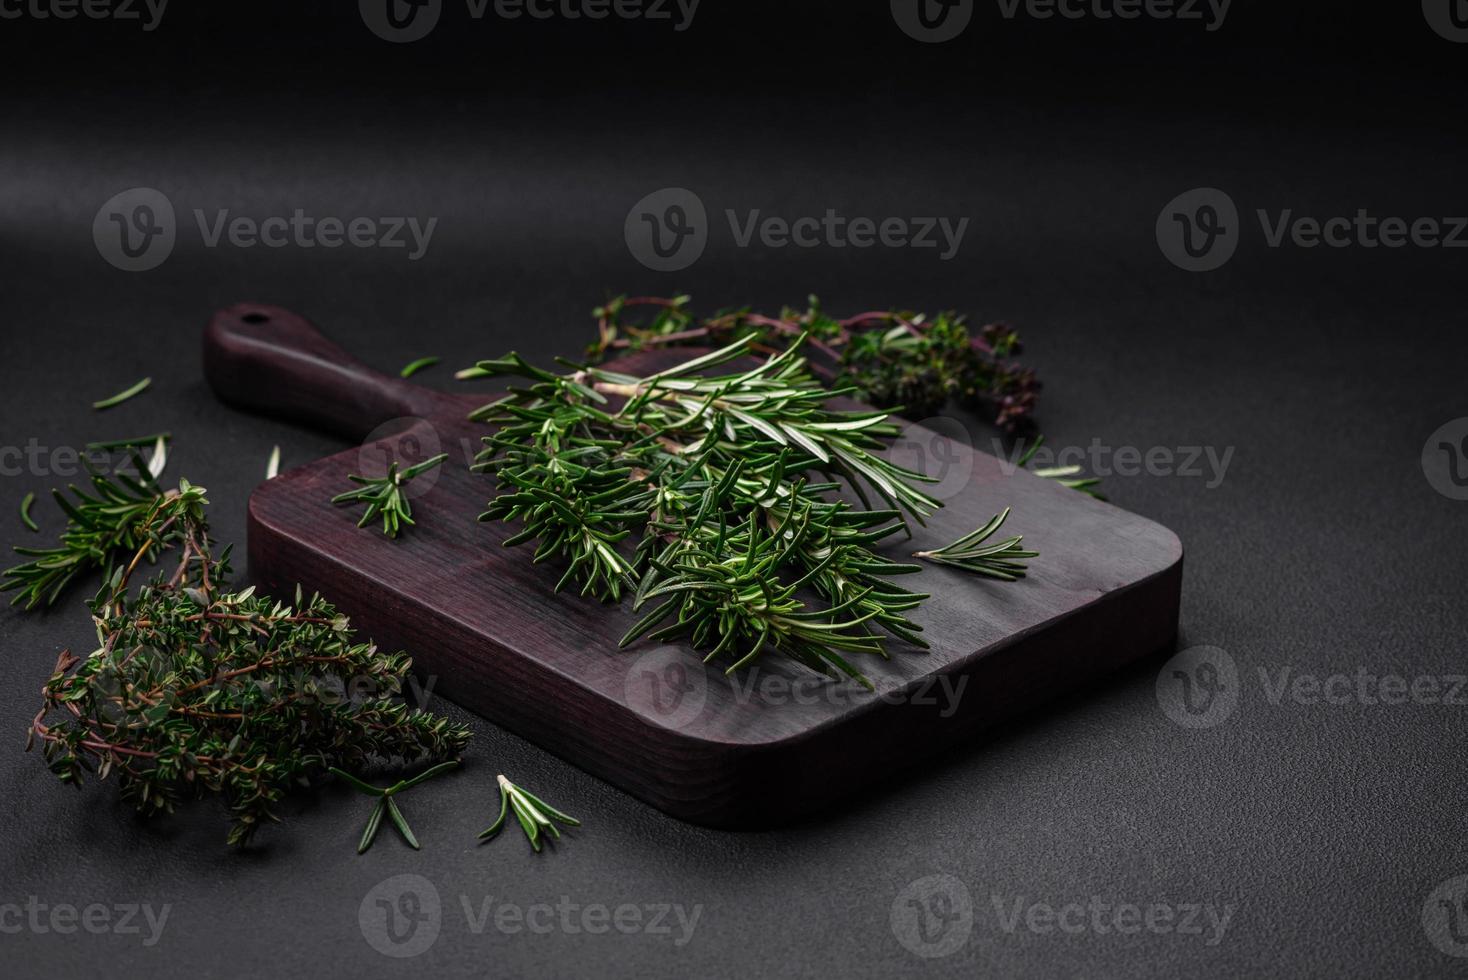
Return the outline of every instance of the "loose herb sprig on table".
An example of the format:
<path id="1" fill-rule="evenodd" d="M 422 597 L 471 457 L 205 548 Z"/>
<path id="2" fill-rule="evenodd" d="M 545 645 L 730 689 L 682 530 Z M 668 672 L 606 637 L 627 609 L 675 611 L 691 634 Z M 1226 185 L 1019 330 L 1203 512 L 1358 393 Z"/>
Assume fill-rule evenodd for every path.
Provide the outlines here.
<path id="1" fill-rule="evenodd" d="M 501 774 L 496 777 L 500 790 L 501 807 L 497 818 L 490 827 L 479 834 L 480 841 L 488 840 L 496 836 L 505 824 L 508 813 L 512 810 L 534 850 L 539 854 L 543 843 L 542 833 L 560 839 L 560 830 L 554 825 L 556 820 L 572 826 L 580 826 L 580 821 L 549 805 L 528 791 L 516 785 Z"/>
<path id="2" fill-rule="evenodd" d="M 167 502 L 146 462 L 135 451 L 131 457 L 132 473 L 117 471 L 111 477 L 91 472 L 91 494 L 70 486 L 71 499 L 59 489 L 52 493 L 69 520 L 58 546 L 51 548 L 15 547 L 17 553 L 32 560 L 5 571 L 0 578 L 0 591 L 19 590 L 11 604 L 25 603 L 27 609 L 54 603 L 64 589 L 81 574 L 101 567 L 110 576 L 115 562 L 138 551 L 147 542 L 151 547 L 144 549 L 150 558 L 160 549 L 180 542 L 181 528 L 177 520 L 159 519 Z"/>
<path id="3" fill-rule="evenodd" d="M 377 803 L 369 817 L 358 845 L 358 854 L 364 853 L 372 844 L 380 827 L 383 815 L 387 815 L 406 843 L 416 850 L 421 849 L 418 841 L 394 797 L 444 772 L 457 768 L 457 760 L 438 764 L 413 777 L 401 780 L 388 787 L 376 787 L 334 766 L 329 768 L 332 774 L 344 780 L 360 792 L 377 799 Z"/>
<path id="4" fill-rule="evenodd" d="M 229 843 L 245 844 L 291 788 L 320 778 L 330 766 L 360 768 L 369 761 L 434 762 L 458 756 L 471 736 L 469 730 L 395 701 L 412 662 L 402 653 L 384 654 L 371 643 L 356 642 L 348 619 L 318 595 L 289 605 L 257 595 L 254 588 L 228 592 L 228 549 L 216 557 L 208 534 L 205 491 L 182 480 L 177 489 L 165 491 L 120 476 L 93 479 L 99 498 L 68 509 L 72 519 L 52 568 L 44 558 L 6 574 L 37 601 L 54 596 L 80 569 L 79 555 L 100 564 L 126 543 L 132 558 L 117 560 L 91 606 L 100 646 L 84 659 L 64 651 L 48 684 L 27 745 L 39 739 L 49 766 L 62 781 L 77 784 L 89 770 L 102 779 L 116 773 L 123 796 L 144 814 L 171 811 L 184 796 L 218 793 L 226 800 L 232 816 Z M 143 562 L 170 548 L 179 550 L 174 569 L 129 593 L 130 579 Z M 365 685 L 377 692 L 369 697 L 349 697 Z"/>
<path id="5" fill-rule="evenodd" d="M 838 387 L 855 386 L 863 400 L 882 408 L 900 406 L 919 416 L 933 413 L 951 398 L 993 413 L 995 424 L 1010 430 L 1031 416 L 1041 385 L 1033 372 L 1012 360 L 1023 351 L 1017 332 L 1006 324 L 990 324 L 972 332 L 963 317 L 950 311 L 929 315 L 907 311 L 870 311 L 839 319 L 825 313 L 816 297 L 809 297 L 806 310 L 785 307 L 774 317 L 742 309 L 722 311 L 703 319 L 690 311 L 690 297 L 620 297 L 594 310 L 600 338 L 588 351 L 595 361 L 621 353 L 675 345 L 714 346 L 749 337 L 753 350 L 776 354 L 803 336 L 816 357 L 812 370 Z M 647 313 L 641 323 L 635 311 Z"/>
<path id="6" fill-rule="evenodd" d="M 405 525 L 413 525 L 411 504 L 403 491 L 405 486 L 419 475 L 439 465 L 448 457 L 446 453 L 442 453 L 400 471 L 398 461 L 391 462 L 385 476 L 376 479 L 349 473 L 349 479 L 361 485 L 357 489 L 337 495 L 331 502 L 339 505 L 366 501 L 368 505 L 357 526 L 364 527 L 376 517 L 381 515 L 384 535 L 395 539 Z"/>
<path id="7" fill-rule="evenodd" d="M 499 425 L 475 465 L 498 476 L 499 492 L 480 519 L 518 521 L 524 526 L 505 545 L 540 539 L 535 561 L 558 557 L 568 563 L 557 589 L 576 582 L 583 593 L 612 601 L 631 591 L 634 611 L 653 606 L 622 639 L 623 646 L 645 636 L 659 641 L 685 636 L 711 660 L 724 656 L 733 672 L 773 648 L 812 669 L 871 683 L 842 654 L 886 654 L 885 638 L 872 627 L 922 647 L 921 627 L 906 616 L 927 597 L 890 581 L 922 566 L 892 561 L 871 548 L 907 527 L 903 512 L 920 522 L 942 505 L 916 487 L 929 479 L 876 455 L 898 430 L 883 412 L 843 412 L 826 408 L 827 400 L 855 389 L 828 390 L 811 376 L 801 350 L 803 337 L 751 370 L 716 376 L 702 374 L 750 352 L 756 341 L 747 335 L 729 346 L 642 379 L 588 365 L 559 376 L 535 367 L 517 355 L 478 363 L 471 376 L 511 375 L 531 382 L 470 416 Z M 866 506 L 840 500 L 825 474 L 840 475 Z M 635 534 L 641 536 L 631 556 L 620 545 Z M 801 592 L 808 587 L 825 603 L 813 605 Z M 871 509 L 870 494 L 887 506 Z"/>

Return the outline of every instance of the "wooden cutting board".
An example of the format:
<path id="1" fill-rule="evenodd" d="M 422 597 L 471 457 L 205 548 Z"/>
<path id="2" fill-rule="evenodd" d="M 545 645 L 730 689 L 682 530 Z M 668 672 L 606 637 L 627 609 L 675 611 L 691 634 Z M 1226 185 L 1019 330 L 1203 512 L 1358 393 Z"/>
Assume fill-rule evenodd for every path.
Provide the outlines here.
<path id="1" fill-rule="evenodd" d="M 476 521 L 494 491 L 494 479 L 466 469 L 487 428 L 465 417 L 490 396 L 445 394 L 375 372 L 348 356 L 295 313 L 261 304 L 241 304 L 215 315 L 205 335 L 206 376 L 223 401 L 331 431 L 360 445 L 282 474 L 252 492 L 248 517 L 249 577 L 268 592 L 320 591 L 382 647 L 409 651 L 418 674 L 435 678 L 434 690 L 676 817 L 711 826 L 741 828 L 777 824 L 829 803 L 1050 698 L 1084 687 L 1112 670 L 1173 643 L 1179 612 L 1183 549 L 1174 534 L 1157 524 L 1038 477 L 923 427 L 911 426 L 893 450 L 904 464 L 942 478 L 935 491 L 947 505 L 909 540 L 883 550 L 899 556 L 952 541 L 1012 504 L 1007 531 L 1040 552 L 1024 581 L 1003 584 L 935 565 L 903 582 L 933 595 L 915 614 L 933 648 L 927 652 L 893 643 L 891 660 L 862 657 L 858 664 L 879 693 L 823 679 L 773 654 L 734 678 L 680 646 L 642 644 L 623 651 L 615 643 L 634 620 L 627 605 L 606 605 L 552 590 L 563 570 L 556 562 L 530 566 L 531 547 L 502 548 L 515 527 Z M 354 525 L 361 508 L 335 508 L 329 499 L 349 487 L 348 473 L 382 474 L 393 457 L 410 463 L 441 451 L 451 458 L 413 484 L 415 527 L 396 540 Z M 663 352 L 624 359 L 617 369 L 647 374 L 688 355 Z"/>

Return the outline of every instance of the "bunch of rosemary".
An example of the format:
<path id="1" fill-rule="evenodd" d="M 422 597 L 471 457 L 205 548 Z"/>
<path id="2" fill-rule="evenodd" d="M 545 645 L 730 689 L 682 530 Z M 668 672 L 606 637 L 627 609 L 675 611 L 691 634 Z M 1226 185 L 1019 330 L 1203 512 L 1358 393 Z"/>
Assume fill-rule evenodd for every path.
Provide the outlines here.
<path id="1" fill-rule="evenodd" d="M 435 761 L 457 756 L 471 736 L 468 730 L 395 701 L 410 665 L 409 657 L 356 641 L 348 620 L 318 595 L 289 605 L 256 595 L 253 588 L 230 592 L 228 549 L 215 556 L 205 517 L 205 491 L 185 481 L 165 492 L 142 469 L 137 476 L 92 477 L 96 495 L 67 510 L 72 520 L 60 546 L 7 573 L 6 587 L 19 587 L 32 604 L 52 600 L 81 569 L 102 563 L 110 567 L 105 584 L 90 605 L 100 645 L 83 659 L 64 650 L 47 685 L 27 746 L 39 739 L 49 766 L 63 781 L 79 784 L 85 772 L 117 777 L 123 795 L 143 813 L 171 811 L 182 797 L 216 793 L 226 799 L 232 819 L 228 842 L 243 845 L 266 819 L 290 788 L 315 781 L 332 767 L 359 768 L 372 760 Z M 171 570 L 130 593 L 129 582 L 140 565 L 175 547 L 178 554 Z"/>
<path id="2" fill-rule="evenodd" d="M 597 360 L 614 353 L 674 345 L 718 345 L 749 337 L 754 350 L 776 354 L 803 336 L 825 363 L 812 364 L 813 369 L 839 387 L 854 386 L 865 401 L 884 408 L 903 407 L 908 413 L 933 414 L 951 398 L 992 414 L 997 425 L 1011 430 L 1030 417 L 1041 386 L 1033 371 L 1013 362 L 1022 349 L 1017 332 L 1005 324 L 989 324 L 972 334 L 963 317 L 947 311 L 930 317 L 916 312 L 867 312 L 840 319 L 827 315 L 813 295 L 804 311 L 786 307 L 773 317 L 743 309 L 722 311 L 701 320 L 689 308 L 690 297 L 621 297 L 595 310 L 600 337 L 588 352 Z M 651 311 L 645 322 L 636 322 L 628 316 L 631 310 Z"/>
<path id="3" fill-rule="evenodd" d="M 499 491 L 481 518 L 520 521 L 524 526 L 506 545 L 540 539 L 535 561 L 557 556 L 568 563 L 558 588 L 577 582 L 582 593 L 611 601 L 630 591 L 635 611 L 647 611 L 621 640 L 624 646 L 646 635 L 659 640 L 683 637 L 736 670 L 772 648 L 817 671 L 843 674 L 871 686 L 845 654 L 886 654 L 886 634 L 922 647 L 921 626 L 907 617 L 927 596 L 894 583 L 893 578 L 920 571 L 921 566 L 884 558 L 873 546 L 907 528 L 904 512 L 920 522 L 942 505 L 917 487 L 928 478 L 895 465 L 878 454 L 897 429 L 882 411 L 833 411 L 825 402 L 855 388 L 829 390 L 812 376 L 802 355 L 803 335 L 751 370 L 714 376 L 701 373 L 748 354 L 758 343 L 747 334 L 733 344 L 643 378 L 585 365 L 563 376 L 535 367 L 516 354 L 479 364 L 464 376 L 514 375 L 531 382 L 472 415 L 497 425 L 475 467 L 498 475 Z M 978 532 L 926 556 L 1004 581 L 1021 576 L 1026 552 L 1017 537 L 990 543 L 1003 514 Z M 863 503 L 860 508 L 840 498 L 831 475 L 842 478 Z M 886 506 L 872 509 L 872 495 Z"/>

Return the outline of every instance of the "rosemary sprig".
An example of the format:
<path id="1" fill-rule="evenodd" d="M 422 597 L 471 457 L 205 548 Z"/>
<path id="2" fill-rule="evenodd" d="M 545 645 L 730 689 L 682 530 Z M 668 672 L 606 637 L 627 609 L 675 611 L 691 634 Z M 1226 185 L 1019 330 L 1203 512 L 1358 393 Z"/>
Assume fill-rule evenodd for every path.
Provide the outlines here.
<path id="1" fill-rule="evenodd" d="M 152 381 L 151 377 L 145 377 L 126 389 L 112 396 L 93 403 L 93 408 L 99 410 L 107 409 L 123 403 L 141 393 L 149 387 Z"/>
<path id="2" fill-rule="evenodd" d="M 151 560 L 163 549 L 179 542 L 179 517 L 195 506 L 196 495 L 180 491 L 164 494 L 141 457 L 135 451 L 130 460 L 136 475 L 116 471 L 111 477 L 91 472 L 91 495 L 70 485 L 73 502 L 59 489 L 52 493 L 69 520 L 57 547 L 40 549 L 16 546 L 15 552 L 32 560 L 6 570 L 0 578 L 0 591 L 19 590 L 11 604 L 25 603 L 27 610 L 41 604 L 50 605 L 79 574 L 102 567 L 110 578 L 115 561 L 127 554 Z"/>
<path id="3" fill-rule="evenodd" d="M 990 544 L 985 544 L 1007 519 L 1011 509 L 1007 508 L 981 527 L 950 544 L 936 550 L 915 552 L 914 557 L 960 568 L 985 576 L 1005 581 L 1013 581 L 1024 576 L 1026 570 L 1022 560 L 1038 556 L 1038 552 L 1022 550 L 1022 536 L 1015 536 Z"/>
<path id="4" fill-rule="evenodd" d="M 448 456 L 442 453 L 400 471 L 398 461 L 393 461 L 384 477 L 370 478 L 350 473 L 349 479 L 362 485 L 357 489 L 340 494 L 332 499 L 333 504 L 342 505 L 365 501 L 368 505 L 357 526 L 364 527 L 380 514 L 384 533 L 390 538 L 396 538 L 404 525 L 413 525 L 411 504 L 402 491 L 408 483 L 419 475 L 441 464 Z"/>
<path id="5" fill-rule="evenodd" d="M 422 370 L 439 363 L 440 358 L 435 356 L 428 356 L 413 361 L 406 365 L 401 369 L 400 376 L 404 379 L 410 378 L 417 373 Z"/>
<path id="6" fill-rule="evenodd" d="M 214 555 L 204 514 L 205 491 L 182 480 L 177 488 L 136 503 L 128 499 L 110 508 L 75 507 L 65 539 L 79 543 L 100 535 L 99 552 L 124 539 L 137 547 L 130 561 L 118 563 L 91 606 L 100 646 L 86 657 L 62 653 L 32 725 L 28 745 L 39 739 L 49 768 L 64 782 L 78 784 L 88 771 L 103 779 L 116 774 L 124 798 L 145 814 L 172 810 L 183 797 L 217 793 L 226 800 L 232 816 L 229 843 L 245 844 L 291 788 L 318 779 L 330 768 L 359 768 L 371 761 L 438 762 L 459 755 L 471 735 L 466 728 L 406 706 L 397 698 L 412 663 L 404 653 L 382 654 L 373 644 L 356 642 L 348 619 L 317 595 L 304 602 L 298 587 L 293 606 L 256 594 L 254 588 L 228 592 L 229 553 Z M 144 560 L 167 546 L 178 547 L 177 566 L 129 595 L 129 579 Z M 143 517 L 133 517 L 132 508 L 147 504 Z"/>
<path id="7" fill-rule="evenodd" d="M 358 845 L 358 854 L 363 853 L 372 845 L 385 812 L 404 840 L 415 850 L 421 848 L 394 796 L 399 794 L 433 777 L 458 767 L 457 759 L 438 764 L 411 778 L 402 780 L 388 787 L 382 788 L 373 786 L 343 770 L 334 766 L 328 769 L 331 773 L 343 779 L 359 791 L 378 800 L 369 818 Z"/>
<path id="8" fill-rule="evenodd" d="M 39 532 L 39 527 L 34 520 L 31 514 L 31 509 L 36 498 L 34 492 L 28 492 L 22 500 L 20 506 L 20 516 L 22 521 L 27 528 L 33 532 Z"/>
<path id="9" fill-rule="evenodd" d="M 1041 386 L 1034 373 L 1012 360 L 1023 351 L 1018 334 L 1004 323 L 989 324 L 972 333 L 963 317 L 949 311 L 930 316 L 912 311 L 871 311 L 837 319 L 825 313 L 817 297 L 809 297 L 805 310 L 786 307 L 773 317 L 743 309 L 721 311 L 701 319 L 690 310 L 688 297 L 618 297 L 595 310 L 600 338 L 588 351 L 595 360 L 621 352 L 677 345 L 710 345 L 749 337 L 754 349 L 773 354 L 803 336 L 819 359 L 812 368 L 838 386 L 855 386 L 864 400 L 880 407 L 902 406 L 919 417 L 935 412 L 951 398 L 994 413 L 995 423 L 1011 430 L 1030 417 Z M 637 322 L 634 311 L 649 311 L 643 322 Z"/>
<path id="10" fill-rule="evenodd" d="M 557 589 L 577 582 L 582 594 L 613 601 L 630 591 L 635 612 L 651 606 L 621 641 L 687 639 L 711 660 L 724 656 L 732 673 L 772 648 L 814 670 L 870 683 L 844 654 L 886 654 L 884 633 L 922 647 L 921 628 L 906 615 L 928 597 L 890 581 L 921 568 L 881 556 L 873 546 L 942 506 L 917 487 L 933 479 L 895 465 L 879 454 L 898 430 L 881 411 L 833 411 L 825 402 L 854 388 L 827 389 L 809 374 L 800 339 L 751 370 L 712 376 L 703 373 L 749 353 L 755 338 L 748 337 L 643 379 L 587 365 L 561 376 L 537 368 L 515 354 L 471 368 L 476 376 L 510 375 L 531 381 L 471 416 L 498 424 L 474 466 L 499 478 L 499 492 L 480 519 L 518 521 L 523 528 L 504 543 L 509 547 L 539 538 L 535 561 L 558 557 L 567 563 Z M 839 476 L 864 504 L 860 508 L 834 495 L 841 485 L 825 475 Z M 868 504 L 872 494 L 886 505 L 876 510 Z"/>
<path id="11" fill-rule="evenodd" d="M 511 809 L 537 854 L 542 850 L 542 832 L 559 839 L 561 835 L 553 821 L 557 820 L 572 826 L 580 826 L 580 821 L 554 808 L 526 790 L 511 782 L 501 773 L 496 777 L 500 790 L 501 807 L 497 818 L 491 826 L 479 834 L 480 841 L 494 838 L 505 824 L 507 815 Z"/>

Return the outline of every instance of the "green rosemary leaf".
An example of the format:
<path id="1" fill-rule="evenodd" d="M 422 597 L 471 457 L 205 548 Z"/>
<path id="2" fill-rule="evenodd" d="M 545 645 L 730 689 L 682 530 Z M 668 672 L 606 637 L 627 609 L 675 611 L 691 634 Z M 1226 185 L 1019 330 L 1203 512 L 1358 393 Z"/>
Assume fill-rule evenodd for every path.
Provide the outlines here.
<path id="1" fill-rule="evenodd" d="M 149 435 L 132 438 L 88 443 L 85 448 L 90 451 L 105 451 L 129 448 L 139 448 L 153 446 L 160 440 L 169 441 L 172 437 L 172 433 L 166 431 Z"/>
<path id="2" fill-rule="evenodd" d="M 359 843 L 357 851 L 359 855 L 365 853 L 373 842 L 380 826 L 383 814 L 388 802 L 387 797 L 382 797 L 374 807 L 370 815 Z"/>
<path id="3" fill-rule="evenodd" d="M 145 377 L 128 388 L 112 396 L 93 403 L 93 408 L 99 410 L 107 409 L 120 404 L 138 395 L 151 385 L 152 377 Z"/>
<path id="4" fill-rule="evenodd" d="M 25 495 L 20 505 L 20 516 L 22 521 L 27 528 L 33 532 L 39 532 L 39 527 L 31 516 L 31 509 L 36 498 L 34 492 L 30 492 Z"/>
<path id="5" fill-rule="evenodd" d="M 279 445 L 275 445 L 268 459 L 265 474 L 265 479 L 269 480 L 273 479 L 278 475 L 281 461 L 281 450 Z"/>
<path id="6" fill-rule="evenodd" d="M 424 369 L 439 363 L 440 358 L 433 356 L 428 356 L 412 361 L 401 369 L 400 376 L 405 379 L 410 378 L 417 373 Z"/>
<path id="7" fill-rule="evenodd" d="M 391 796 L 385 796 L 383 800 L 394 825 L 407 843 L 416 850 L 421 848 L 419 844 L 400 809 Z"/>

